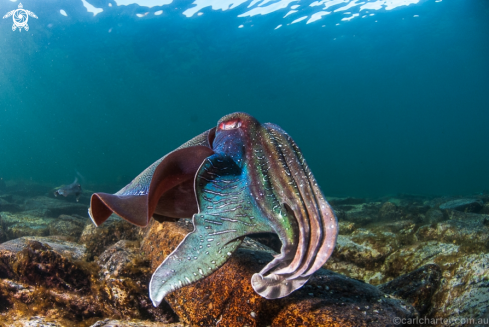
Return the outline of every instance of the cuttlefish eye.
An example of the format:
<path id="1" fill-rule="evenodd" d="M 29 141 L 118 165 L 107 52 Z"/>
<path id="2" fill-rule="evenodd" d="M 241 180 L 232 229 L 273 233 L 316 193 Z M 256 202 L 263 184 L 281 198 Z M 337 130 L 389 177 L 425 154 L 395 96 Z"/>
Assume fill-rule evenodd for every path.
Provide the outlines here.
<path id="1" fill-rule="evenodd" d="M 218 127 L 219 130 L 227 130 L 236 129 L 241 127 L 241 120 L 239 119 L 235 119 L 226 121 L 220 123 Z"/>

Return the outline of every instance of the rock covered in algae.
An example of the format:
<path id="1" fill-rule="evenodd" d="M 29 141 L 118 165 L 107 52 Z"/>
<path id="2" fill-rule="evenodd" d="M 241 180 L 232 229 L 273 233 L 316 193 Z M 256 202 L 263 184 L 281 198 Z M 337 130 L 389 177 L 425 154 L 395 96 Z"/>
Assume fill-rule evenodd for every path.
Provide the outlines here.
<path id="1" fill-rule="evenodd" d="M 85 226 L 78 242 L 85 245 L 89 254 L 89 258 L 100 255 L 107 247 L 121 240 L 137 240 L 139 237 L 140 227 L 135 226 L 113 214 L 109 218 L 103 225 L 97 227 L 90 222 Z"/>
<path id="2" fill-rule="evenodd" d="M 101 284 L 101 289 L 107 302 L 117 311 L 119 316 L 137 318 L 150 318 L 155 321 L 171 322 L 179 320 L 169 307 L 167 303 L 162 303 L 159 307 L 155 308 L 150 301 L 148 294 L 148 287 L 150 275 L 149 261 L 140 255 L 139 241 L 121 240 L 107 248 L 99 257 L 96 262 L 100 269 L 99 273 Z"/>
<path id="3" fill-rule="evenodd" d="M 483 201 L 480 199 L 456 199 L 444 203 L 439 206 L 440 209 L 445 210 L 454 210 L 466 212 L 477 212 L 481 209 L 483 205 Z"/>
<path id="4" fill-rule="evenodd" d="M 11 240 L 25 236 L 49 236 L 49 224 L 55 220 L 52 218 L 48 218 L 27 213 L 22 212 L 16 213 L 1 212 L 0 217 L 5 230 L 6 237 Z"/>
<path id="5" fill-rule="evenodd" d="M 68 237 L 74 241 L 77 241 L 81 235 L 88 220 L 87 218 L 83 218 L 75 216 L 64 215 L 60 215 L 57 219 L 54 220 L 48 225 L 49 229 L 49 235 L 62 235 Z"/>
<path id="6" fill-rule="evenodd" d="M 311 277 L 310 281 L 302 288 L 282 299 L 267 300 L 255 293 L 251 286 L 251 276 L 271 260 L 274 252 L 248 239 L 221 268 L 205 279 L 171 293 L 165 298 L 183 322 L 195 325 L 214 326 L 218 324 L 224 326 L 297 326 L 305 324 L 327 326 L 385 326 L 391 323 L 394 317 L 413 317 L 417 312 L 411 305 L 385 295 L 374 286 L 322 269 Z M 192 229 L 192 225 L 184 222 L 172 223 L 166 222 L 162 223 L 152 222 L 148 228 L 141 250 L 151 261 L 151 269 L 155 269 Z"/>
<path id="7" fill-rule="evenodd" d="M 82 260 L 86 258 L 85 246 L 52 238 L 37 238 L 14 239 L 0 245 L 0 285 L 0 310 L 11 318 L 8 325 L 17 318 L 36 315 L 53 319 L 59 323 L 68 321 L 72 324 L 62 324 L 62 326 L 72 326 L 78 324 L 86 326 L 88 321 L 97 322 L 100 318 L 127 319 L 146 319 L 163 322 L 174 322 L 179 320 L 166 304 L 154 309 L 148 295 L 147 286 L 149 282 L 149 264 L 138 257 L 138 246 L 129 241 L 121 241 L 105 251 L 96 263 L 88 263 Z"/>
<path id="8" fill-rule="evenodd" d="M 43 216 L 35 215 L 33 211 L 27 212 L 19 212 L 15 213 L 7 212 L 0 212 L 0 219 L 4 229 L 5 239 L 10 240 L 26 236 L 43 236 L 60 235 L 70 237 L 72 241 L 77 241 L 80 236 L 85 225 L 89 221 L 86 217 L 63 215 L 61 215 L 57 218 L 51 218 Z"/>
<path id="9" fill-rule="evenodd" d="M 87 216 L 88 206 L 83 204 L 63 201 L 54 198 L 50 198 L 45 196 L 36 196 L 38 197 L 27 198 L 24 203 L 22 207 L 23 211 L 31 211 L 36 213 L 37 215 L 47 217 L 57 217 L 64 214 L 67 215 L 74 215 Z"/>
<path id="10" fill-rule="evenodd" d="M 79 260 L 85 258 L 85 248 L 81 245 L 70 242 L 64 242 L 60 240 L 54 241 L 48 238 L 24 237 L 0 244 L 0 276 L 4 278 L 13 278 L 32 285 L 46 285 L 44 286 L 87 293 L 90 289 L 90 276 L 82 269 L 73 264 L 72 259 Z"/>
<path id="11" fill-rule="evenodd" d="M 409 303 L 413 304 L 420 314 L 423 315 L 431 308 L 431 301 L 440 284 L 441 276 L 441 270 L 439 266 L 434 264 L 428 264 L 407 274 L 400 276 L 390 282 L 378 286 L 380 290 L 386 293 L 405 300 Z"/>

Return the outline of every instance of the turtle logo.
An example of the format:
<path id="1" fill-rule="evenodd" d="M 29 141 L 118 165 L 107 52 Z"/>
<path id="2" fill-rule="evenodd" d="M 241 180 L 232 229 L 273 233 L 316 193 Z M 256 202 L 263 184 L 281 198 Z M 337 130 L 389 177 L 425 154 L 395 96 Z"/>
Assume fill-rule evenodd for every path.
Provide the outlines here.
<path id="1" fill-rule="evenodd" d="M 38 18 L 33 12 L 23 9 L 23 5 L 19 2 L 18 9 L 10 11 L 10 12 L 3 16 L 3 19 L 13 16 L 13 21 L 12 30 L 15 31 L 18 26 L 19 32 L 24 28 L 27 32 L 29 29 L 29 27 L 27 23 L 28 21 L 28 16 L 30 16 L 37 19 Z"/>

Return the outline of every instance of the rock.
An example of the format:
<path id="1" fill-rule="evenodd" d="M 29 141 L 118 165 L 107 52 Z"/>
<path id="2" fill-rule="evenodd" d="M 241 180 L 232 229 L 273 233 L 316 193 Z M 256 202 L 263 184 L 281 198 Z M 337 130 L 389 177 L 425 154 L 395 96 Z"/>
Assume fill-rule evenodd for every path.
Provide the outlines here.
<path id="1" fill-rule="evenodd" d="M 1 220 L 5 229 L 4 231 L 8 239 L 14 239 L 19 238 L 25 236 L 49 236 L 49 224 L 55 219 L 49 218 L 41 217 L 29 214 L 23 212 L 19 213 L 13 213 L 1 212 L 0 215 Z"/>
<path id="2" fill-rule="evenodd" d="M 26 199 L 22 209 L 25 211 L 31 211 L 36 212 L 40 215 L 47 217 L 57 217 L 61 215 L 79 215 L 84 217 L 88 217 L 88 206 L 83 204 L 68 202 L 57 199 L 44 196 L 39 196 L 35 197 Z"/>
<path id="3" fill-rule="evenodd" d="M 132 318 L 144 318 L 162 322 L 173 322 L 179 320 L 167 303 L 162 303 L 159 307 L 155 308 L 149 298 L 148 287 L 151 274 L 148 261 L 140 255 L 139 241 L 133 241 L 121 240 L 111 246 L 104 251 L 97 260 L 97 263 L 100 268 L 99 276 L 101 276 L 101 289 L 104 295 L 104 304 L 110 306 L 112 313 L 119 317 Z"/>
<path id="4" fill-rule="evenodd" d="M 340 261 L 344 261 L 353 263 L 360 267 L 363 267 L 367 269 L 372 269 L 380 266 L 388 255 L 395 251 L 399 246 L 396 235 L 388 231 L 375 233 L 367 229 L 359 228 L 350 235 L 338 235 L 336 247 L 332 257 Z"/>
<path id="5" fill-rule="evenodd" d="M 482 208 L 483 204 L 482 200 L 478 199 L 455 199 L 457 200 L 452 200 L 441 204 L 439 208 L 442 210 L 455 210 L 465 212 L 477 212 Z"/>
<path id="6" fill-rule="evenodd" d="M 351 222 L 343 221 L 339 221 L 339 234 L 343 235 L 347 235 L 352 233 L 356 228 L 356 227 L 355 223 Z"/>
<path id="7" fill-rule="evenodd" d="M 39 284 L 60 289 L 85 293 L 89 291 L 90 287 L 90 274 L 84 269 L 74 264 L 73 259 L 80 260 L 85 257 L 85 251 L 84 247 L 75 243 L 59 241 L 54 242 L 50 239 L 44 238 L 24 237 L 0 244 L 0 277 L 14 279 L 34 285 Z"/>
<path id="8" fill-rule="evenodd" d="M 489 215 L 477 213 L 462 212 L 460 211 L 451 210 L 446 212 L 447 214 L 447 218 L 450 220 L 464 221 L 471 222 L 478 222 L 482 223 L 488 219 L 489 219 Z"/>
<path id="9" fill-rule="evenodd" d="M 416 223 L 412 220 L 400 220 L 396 221 L 388 222 L 383 222 L 369 225 L 370 230 L 375 233 L 380 233 L 387 232 L 396 234 L 398 241 L 402 241 L 402 239 L 414 234 L 417 227 Z"/>
<path id="10" fill-rule="evenodd" d="M 390 202 L 385 202 L 381 207 L 379 211 L 379 216 L 380 220 L 391 221 L 397 220 L 400 216 L 400 213 L 396 205 Z"/>
<path id="11" fill-rule="evenodd" d="M 57 219 L 53 220 L 48 226 L 50 235 L 61 235 L 69 237 L 74 241 L 77 241 L 81 235 L 85 226 L 87 222 L 87 219 L 81 219 L 77 217 L 65 215 L 60 215 Z"/>
<path id="12" fill-rule="evenodd" d="M 249 247 L 253 240 L 247 240 L 224 265 L 210 276 L 198 282 L 173 292 L 165 298 L 183 322 L 193 325 L 214 326 L 218 323 L 223 326 L 296 326 L 310 323 L 310 325 L 353 326 L 385 326 L 391 323 L 394 317 L 414 317 L 417 311 L 411 306 L 396 299 L 388 297 L 373 286 L 323 269 L 313 275 L 307 284 L 287 297 L 281 299 L 267 300 L 255 293 L 250 282 L 252 274 L 257 272 L 267 263 L 272 260 L 272 250 L 265 251 L 259 250 L 262 245 Z M 165 222 L 161 224 L 153 221 L 148 228 L 141 249 L 151 261 L 152 272 L 172 250 L 178 245 L 188 232 L 192 230 L 192 225 L 183 221 L 175 223 Z"/>
<path id="13" fill-rule="evenodd" d="M 0 244 L 0 303 L 8 307 L 7 316 L 17 320 L 27 316 L 37 315 L 50 318 L 61 318 L 73 321 L 96 322 L 101 317 L 131 319 L 136 318 L 164 322 L 174 322 L 178 319 L 167 304 L 154 308 L 148 296 L 149 270 L 149 262 L 141 260 L 136 242 L 122 241 L 107 250 L 98 260 L 101 267 L 93 263 L 84 263 L 77 248 L 84 248 L 83 246 L 58 240 L 46 239 L 28 240 L 24 238 Z"/>
<path id="14" fill-rule="evenodd" d="M 146 321 L 134 321 L 118 320 L 104 319 L 90 326 L 91 327 L 189 327 L 188 325 L 181 323 L 166 323 Z"/>
<path id="15" fill-rule="evenodd" d="M 443 214 L 440 210 L 436 209 L 431 209 L 426 213 L 424 223 L 435 223 L 443 221 L 445 218 Z"/>
<path id="16" fill-rule="evenodd" d="M 461 250 L 469 252 L 482 251 L 486 252 L 489 248 L 489 226 L 485 226 L 483 219 L 475 220 L 457 220 L 453 219 L 447 221 L 429 225 L 421 226 L 415 234 L 416 238 L 421 241 L 426 241 L 435 240 L 444 243 L 451 243 L 461 245 Z"/>
<path id="17" fill-rule="evenodd" d="M 2 302 L 6 307 L 2 313 L 3 319 L 7 326 L 12 326 L 15 322 L 32 323 L 40 324 L 32 326 L 45 326 L 44 323 L 60 323 L 62 327 L 76 325 L 81 319 L 87 324 L 98 321 L 101 316 L 107 315 L 106 311 L 107 307 L 101 301 L 100 297 L 89 294 L 83 295 L 78 292 L 61 291 L 55 288 L 49 288 L 42 284 L 38 286 L 34 286 L 6 279 L 0 280 L 0 293 L 5 296 Z M 37 319 L 31 320 L 25 317 L 32 317 Z"/>
<path id="18" fill-rule="evenodd" d="M 482 208 L 479 212 L 480 214 L 484 214 L 489 215 L 489 202 L 486 203 L 485 202 Z"/>
<path id="19" fill-rule="evenodd" d="M 101 254 L 106 248 L 120 240 L 138 240 L 141 228 L 135 226 L 113 214 L 109 218 L 103 225 L 97 227 L 90 221 L 84 228 L 78 242 L 85 245 L 89 254 L 90 259 Z"/>
<path id="20" fill-rule="evenodd" d="M 0 212 L 19 212 L 21 209 L 19 205 L 15 203 L 12 203 L 12 196 L 10 195 L 4 195 L 0 196 Z"/>
<path id="21" fill-rule="evenodd" d="M 10 322 L 9 326 L 14 327 L 64 327 L 64 323 L 59 323 L 51 319 L 45 317 L 39 316 L 32 316 L 34 317 L 25 318 L 15 321 Z"/>
<path id="22" fill-rule="evenodd" d="M 26 236 L 38 236 L 61 235 L 70 237 L 71 241 L 75 241 L 79 238 L 88 219 L 74 216 L 61 215 L 57 218 L 49 218 L 42 216 L 33 215 L 25 212 L 16 213 L 0 212 L 0 219 L 4 228 L 5 240 L 14 239 Z"/>
<path id="23" fill-rule="evenodd" d="M 452 259 L 450 263 L 445 264 L 441 285 L 439 289 L 435 294 L 433 300 L 433 307 L 430 313 L 430 317 L 447 320 L 450 322 L 444 326 L 459 326 L 460 319 L 474 319 L 473 325 L 482 326 L 487 326 L 489 310 L 489 253 L 468 255 L 462 254 Z"/>
<path id="24" fill-rule="evenodd" d="M 400 276 L 393 280 L 385 284 L 379 285 L 378 288 L 385 293 L 400 298 L 413 305 L 422 317 L 431 307 L 431 301 L 440 284 L 441 276 L 441 271 L 440 267 L 434 264 L 429 264 L 407 274 Z"/>
<path id="25" fill-rule="evenodd" d="M 362 204 L 366 202 L 366 199 L 364 198 L 355 198 L 351 197 L 343 198 L 332 197 L 328 197 L 327 200 L 330 204 L 331 206 L 350 205 Z"/>
<path id="26" fill-rule="evenodd" d="M 339 208 L 345 211 L 345 219 L 349 221 L 357 223 L 363 225 L 376 221 L 378 218 L 379 211 L 381 206 L 381 202 L 374 202 L 370 203 L 358 204 L 354 205 L 342 206 Z"/>
<path id="27" fill-rule="evenodd" d="M 334 258 L 330 258 L 324 266 L 324 268 L 331 270 L 349 277 L 355 279 L 360 280 L 373 285 L 377 285 L 385 280 L 385 276 L 377 269 L 370 270 L 350 262 L 342 261 Z"/>
<path id="28" fill-rule="evenodd" d="M 430 241 L 426 242 L 422 242 L 401 248 L 387 257 L 383 266 L 382 265 L 382 270 L 387 278 L 397 277 L 415 270 L 426 264 L 437 264 L 443 268 L 445 263 L 460 255 L 459 252 L 460 246 L 446 243 L 442 243 L 435 241 Z"/>

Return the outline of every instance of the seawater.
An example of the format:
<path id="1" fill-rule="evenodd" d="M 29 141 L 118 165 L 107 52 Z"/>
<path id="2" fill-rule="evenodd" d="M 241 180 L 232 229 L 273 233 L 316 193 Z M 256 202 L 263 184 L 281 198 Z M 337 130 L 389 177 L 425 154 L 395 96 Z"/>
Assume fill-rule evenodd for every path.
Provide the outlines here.
<path id="1" fill-rule="evenodd" d="M 12 17 L 0 20 L 0 176 L 7 181 L 31 181 L 56 185 L 72 183 L 77 170 L 93 185 L 123 186 L 154 161 L 194 136 L 214 126 L 221 116 L 236 111 L 248 112 L 262 122 L 273 122 L 285 129 L 298 143 L 325 194 L 339 196 L 374 196 L 392 193 L 441 194 L 465 194 L 480 193 L 489 188 L 489 154 L 487 150 L 489 114 L 489 9 L 487 1 L 448 0 L 364 1 L 271 1 L 265 0 L 217 2 L 194 1 L 33 1 L 22 1 L 23 8 L 36 14 L 38 18 L 28 17 L 29 30 L 12 31 Z M 1 15 L 18 8 L 19 2 L 0 0 Z"/>

